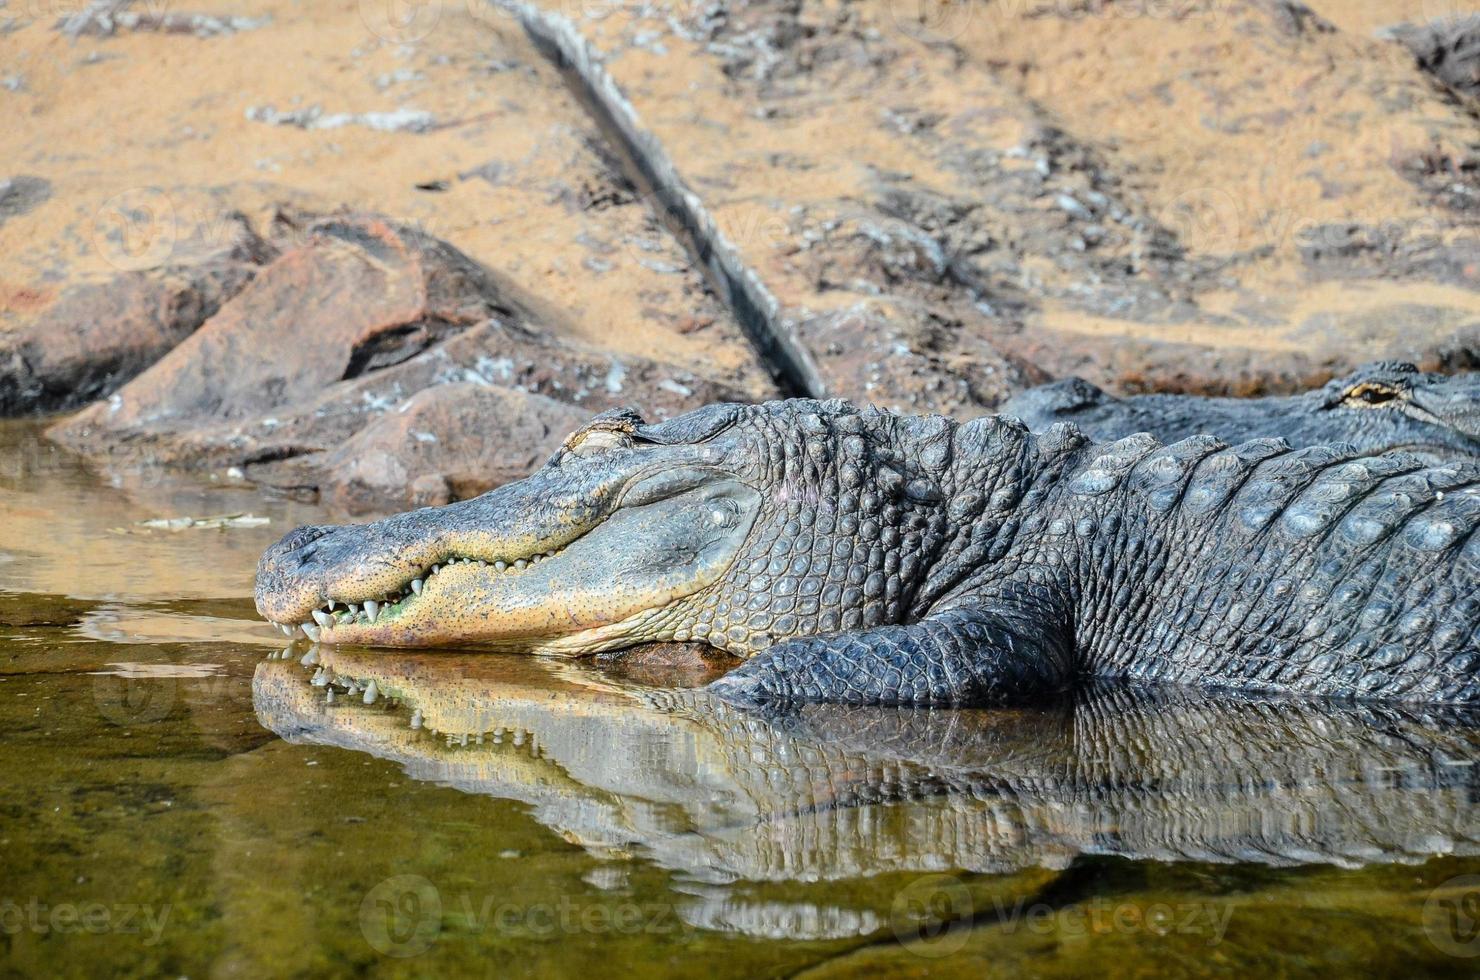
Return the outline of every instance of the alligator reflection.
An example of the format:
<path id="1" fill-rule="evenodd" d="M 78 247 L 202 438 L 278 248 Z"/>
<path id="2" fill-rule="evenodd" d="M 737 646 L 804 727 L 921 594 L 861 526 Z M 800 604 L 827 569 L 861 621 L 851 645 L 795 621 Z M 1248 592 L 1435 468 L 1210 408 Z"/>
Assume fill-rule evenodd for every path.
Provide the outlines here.
<path id="1" fill-rule="evenodd" d="M 1100 690 L 1058 708 L 1010 711 L 864 708 L 812 705 L 769 717 L 743 712 L 697 691 L 633 687 L 586 667 L 508 656 L 362 655 L 324 650 L 317 668 L 275 658 L 259 665 L 254 680 L 254 703 L 261 722 L 289 741 L 341 746 L 397 761 L 415 778 L 527 803 L 543 824 L 595 851 L 633 849 L 700 882 L 836 878 L 891 871 L 951 868 L 997 872 L 1036 866 L 1062 867 L 1081 852 L 1169 860 L 1355 864 L 1421 860 L 1439 853 L 1480 853 L 1474 807 L 1480 785 L 1480 714 L 1206 698 L 1188 692 Z"/>

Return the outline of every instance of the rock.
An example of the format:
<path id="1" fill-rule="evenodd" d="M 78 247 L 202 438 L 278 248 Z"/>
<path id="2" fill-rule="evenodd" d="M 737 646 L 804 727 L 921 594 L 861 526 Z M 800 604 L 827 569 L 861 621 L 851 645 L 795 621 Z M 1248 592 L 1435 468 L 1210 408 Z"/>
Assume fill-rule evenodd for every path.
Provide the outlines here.
<path id="1" fill-rule="evenodd" d="M 333 448 L 376 419 L 395 411 L 406 397 L 432 386 L 463 381 L 525 393 L 539 394 L 579 407 L 586 416 L 618 405 L 639 404 L 655 418 L 666 418 L 713 401 L 748 400 L 747 392 L 659 361 L 616 354 L 561 340 L 528 326 L 495 320 L 470 329 L 408 361 L 325 389 L 318 396 L 261 417 L 223 425 L 205 424 L 170 437 L 166 448 L 172 461 L 187 464 L 196 460 L 247 465 Z"/>
<path id="2" fill-rule="evenodd" d="M 588 411 L 540 395 L 468 382 L 436 385 L 409 398 L 395 410 L 382 415 L 333 450 L 299 458 L 292 470 L 309 477 L 327 503 L 343 512 L 393 511 L 475 496 L 505 482 L 521 478 L 542 464 L 560 445 L 562 440 L 589 416 Z M 264 476 L 266 482 L 284 483 L 285 472 Z"/>
<path id="3" fill-rule="evenodd" d="M 846 392 L 850 398 L 903 412 L 938 413 L 964 418 L 981 414 L 984 406 L 997 404 L 1002 392 L 1014 390 L 1026 383 L 1040 384 L 1049 378 L 1034 366 L 1005 358 L 991 343 L 956 323 L 943 322 L 927 307 L 916 303 L 874 301 L 808 319 L 799 325 L 798 332 L 812 350 L 819 352 L 830 390 Z"/>
<path id="4" fill-rule="evenodd" d="M 33 210 L 49 199 L 52 193 L 51 181 L 41 177 L 25 174 L 0 180 L 0 224 L 4 223 L 7 218 L 25 214 Z"/>
<path id="5" fill-rule="evenodd" d="M 1443 18 L 1420 24 L 1401 24 L 1382 33 L 1404 44 L 1413 52 L 1420 66 L 1456 92 L 1470 98 L 1480 98 L 1480 12 L 1466 17 Z"/>
<path id="6" fill-rule="evenodd" d="M 66 288 L 50 306 L 13 328 L 0 333 L 0 416 L 15 416 L 73 409 L 108 395 L 147 368 L 191 334 L 250 282 L 273 250 L 244 225 L 236 244 L 198 259 L 181 261 L 161 269 L 121 273 L 109 281 L 82 283 Z"/>
<path id="7" fill-rule="evenodd" d="M 118 436 L 164 441 L 198 427 L 259 416 L 317 396 L 330 385 L 406 361 L 423 350 L 493 316 L 513 316 L 517 308 L 498 279 L 447 244 L 373 216 L 326 218 L 309 227 L 303 243 L 283 253 L 197 332 L 119 392 L 52 430 L 63 442 L 85 451 L 106 451 Z"/>
<path id="8" fill-rule="evenodd" d="M 197 467 L 242 467 L 249 478 L 284 489 L 320 494 L 340 509 L 354 512 L 433 503 L 469 496 L 529 473 L 578 422 L 602 409 L 635 403 L 661 419 L 716 400 L 747 400 L 750 392 L 655 359 L 588 348 L 545 329 L 560 317 L 443 242 L 371 215 L 318 220 L 306 230 L 303 243 L 281 254 L 192 337 L 108 399 L 49 429 L 50 438 L 123 469 L 147 463 Z"/>

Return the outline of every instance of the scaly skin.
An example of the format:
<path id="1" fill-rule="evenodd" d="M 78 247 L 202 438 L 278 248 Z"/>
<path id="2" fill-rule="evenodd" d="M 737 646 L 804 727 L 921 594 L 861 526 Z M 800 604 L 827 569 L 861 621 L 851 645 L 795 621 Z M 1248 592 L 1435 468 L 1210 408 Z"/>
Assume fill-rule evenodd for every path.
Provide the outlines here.
<path id="1" fill-rule="evenodd" d="M 525 803 L 536 820 L 600 854 L 616 846 L 698 881 L 828 879 L 949 868 L 998 873 L 1034 866 L 1063 867 L 1081 853 L 1112 854 L 1135 860 L 1248 861 L 1273 865 L 1423 861 L 1432 854 L 1476 854 L 1480 839 L 1472 801 L 1480 788 L 1480 730 L 1474 709 L 1334 705 L 1306 701 L 1208 697 L 1181 689 L 1094 688 L 1053 706 L 989 711 L 820 705 L 789 706 L 778 713 L 735 708 L 701 691 L 617 686 L 599 671 L 533 658 L 323 650 L 311 671 L 281 659 L 260 663 L 253 684 L 253 702 L 261 723 L 290 741 L 334 745 L 397 761 L 413 778 Z"/>
<path id="2" fill-rule="evenodd" d="M 1448 376 L 1420 372 L 1411 364 L 1384 362 L 1365 366 L 1318 389 L 1292 396 L 1243 399 L 1160 394 L 1118 398 L 1077 377 L 1024 391 L 1004 404 L 1000 413 L 1019 417 L 1035 432 L 1058 422 L 1072 422 L 1094 439 L 1108 441 L 1147 431 L 1166 444 L 1205 433 L 1233 442 L 1258 437 L 1281 437 L 1296 447 L 1349 443 L 1370 454 L 1399 448 L 1421 452 L 1441 460 L 1480 457 L 1480 374 Z"/>
<path id="3" fill-rule="evenodd" d="M 443 569 L 374 622 L 335 611 L 325 642 L 413 646 L 488 645 L 578 654 L 652 640 L 699 640 L 751 659 L 714 684 L 729 699 L 986 705 L 1030 699 L 1100 677 L 1364 699 L 1448 703 L 1480 702 L 1480 594 L 1480 462 L 1433 466 L 1406 452 L 1367 457 L 1348 447 L 1292 450 L 1281 440 L 1256 440 L 1231 448 L 1206 435 L 1164 447 L 1147 435 L 1096 446 L 1067 424 L 1034 436 L 1015 420 L 896 416 L 834 402 L 798 400 L 757 406 L 719 405 L 653 426 L 624 411 L 596 417 L 535 476 L 467 502 L 365 525 L 295 530 L 263 557 L 256 588 L 259 611 L 280 624 L 302 622 L 325 605 L 377 599 L 456 555 L 491 562 L 558 549 L 559 555 L 519 572 L 466 563 Z"/>

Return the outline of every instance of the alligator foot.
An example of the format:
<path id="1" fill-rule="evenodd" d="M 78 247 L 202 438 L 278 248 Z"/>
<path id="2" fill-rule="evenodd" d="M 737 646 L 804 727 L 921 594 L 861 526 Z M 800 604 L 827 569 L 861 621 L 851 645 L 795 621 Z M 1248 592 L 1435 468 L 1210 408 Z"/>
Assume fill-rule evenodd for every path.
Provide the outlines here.
<path id="1" fill-rule="evenodd" d="M 784 702 L 826 702 L 905 705 L 989 705 L 1030 700 L 1068 688 L 1066 644 L 1054 643 L 1052 630 L 1024 630 L 1018 622 L 1009 627 L 1004 618 L 976 610 L 957 609 L 905 626 L 887 626 L 858 633 L 794 639 L 775 645 L 709 685 L 709 690 L 722 699 L 739 705 Z"/>

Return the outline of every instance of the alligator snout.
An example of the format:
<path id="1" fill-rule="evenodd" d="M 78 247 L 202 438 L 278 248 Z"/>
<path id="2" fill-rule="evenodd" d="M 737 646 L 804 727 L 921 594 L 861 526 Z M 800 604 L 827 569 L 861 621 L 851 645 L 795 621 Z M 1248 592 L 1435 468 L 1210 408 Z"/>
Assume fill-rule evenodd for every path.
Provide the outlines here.
<path id="1" fill-rule="evenodd" d="M 286 621 L 291 610 L 293 594 L 300 589 L 310 566 L 321 563 L 322 541 L 337 529 L 334 525 L 311 525 L 297 528 L 287 534 L 263 554 L 258 564 L 255 595 L 257 611 L 271 621 Z"/>

